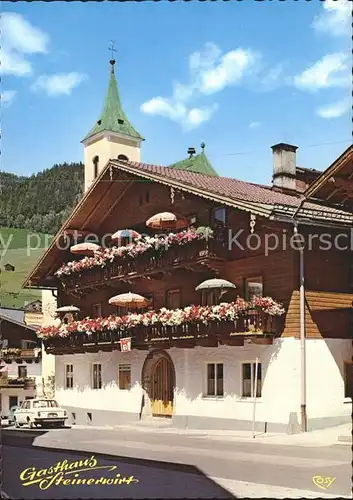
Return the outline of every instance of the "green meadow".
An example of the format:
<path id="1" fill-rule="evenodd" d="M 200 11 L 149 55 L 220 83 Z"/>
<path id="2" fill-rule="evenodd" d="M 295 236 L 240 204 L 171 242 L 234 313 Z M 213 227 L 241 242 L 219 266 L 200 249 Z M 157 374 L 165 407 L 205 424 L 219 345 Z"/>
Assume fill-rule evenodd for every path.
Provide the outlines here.
<path id="1" fill-rule="evenodd" d="M 39 290 L 22 289 L 22 286 L 27 276 L 34 267 L 52 240 L 52 236 L 39 233 L 34 233 L 24 229 L 4 228 L 0 228 L 0 306 L 7 307 L 14 307 L 19 308 L 23 307 L 26 301 L 32 301 L 42 297 Z M 5 264 L 10 264 L 15 267 L 15 271 L 5 271 Z"/>

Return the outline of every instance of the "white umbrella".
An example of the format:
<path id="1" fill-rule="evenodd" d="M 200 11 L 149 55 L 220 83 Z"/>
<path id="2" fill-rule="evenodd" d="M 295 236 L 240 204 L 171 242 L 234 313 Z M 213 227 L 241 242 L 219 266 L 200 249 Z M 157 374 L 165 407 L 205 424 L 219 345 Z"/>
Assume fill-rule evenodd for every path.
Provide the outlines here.
<path id="1" fill-rule="evenodd" d="M 236 287 L 237 286 L 227 280 L 216 278 L 212 279 L 210 279 L 203 282 L 197 286 L 195 290 L 198 291 L 206 289 L 221 289 L 230 288 L 235 289 Z"/>
<path id="2" fill-rule="evenodd" d="M 81 310 L 78 307 L 70 305 L 66 306 L 63 306 L 57 309 L 56 308 L 56 312 L 78 312 Z"/>

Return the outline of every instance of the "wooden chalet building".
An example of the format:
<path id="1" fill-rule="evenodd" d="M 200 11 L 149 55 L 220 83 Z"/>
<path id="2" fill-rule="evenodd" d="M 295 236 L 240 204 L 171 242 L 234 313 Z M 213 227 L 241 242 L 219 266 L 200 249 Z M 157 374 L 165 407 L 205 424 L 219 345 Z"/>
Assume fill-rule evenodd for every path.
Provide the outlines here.
<path id="1" fill-rule="evenodd" d="M 41 388 L 41 353 L 41 343 L 37 337 L 35 329 L 25 324 L 24 319 L 24 311 L 7 308 L 0 308 L 0 413 L 3 418 L 7 418 L 9 409 L 14 406 L 27 399 L 33 398 Z"/>
<path id="2" fill-rule="evenodd" d="M 85 153 L 85 195 L 26 281 L 25 286 L 43 289 L 43 311 L 50 311 L 39 332 L 47 352 L 55 355 L 56 397 L 69 411 L 73 422 L 100 425 L 156 417 L 170 417 L 174 425 L 183 427 L 233 429 L 252 429 L 254 395 L 256 391 L 256 430 L 292 432 L 335 425 L 349 421 L 351 394 L 345 367 L 352 357 L 351 330 L 351 308 L 353 297 L 353 279 L 350 250 L 320 245 L 330 239 L 349 240 L 353 219 L 352 207 L 344 199 L 328 194 L 324 173 L 296 167 L 296 146 L 281 143 L 273 147 L 274 168 L 272 186 L 264 186 L 219 176 L 206 157 L 203 144 L 199 155 L 191 148 L 189 158 L 168 167 L 141 163 L 140 148 L 143 138 L 135 131 L 122 110 L 114 72 L 115 61 L 111 61 L 110 83 L 102 116 L 83 142 Z M 110 298 L 130 291 L 150 300 L 144 309 L 134 312 L 109 304 Z M 185 228 L 178 230 L 148 228 L 145 222 L 155 214 L 170 212 Z M 121 248 L 107 236 L 128 229 L 144 235 Z M 92 256 L 73 255 L 72 247 L 85 241 L 100 245 Z M 196 292 L 198 285 L 214 278 L 233 283 L 236 288 L 207 288 Z M 342 164 L 352 178 L 352 147 L 333 164 Z M 55 300 L 58 307 L 74 306 L 80 311 L 55 317 Z M 297 240 L 305 237 L 305 250 L 301 251 Z M 46 310 L 45 300 L 52 303 Z"/>

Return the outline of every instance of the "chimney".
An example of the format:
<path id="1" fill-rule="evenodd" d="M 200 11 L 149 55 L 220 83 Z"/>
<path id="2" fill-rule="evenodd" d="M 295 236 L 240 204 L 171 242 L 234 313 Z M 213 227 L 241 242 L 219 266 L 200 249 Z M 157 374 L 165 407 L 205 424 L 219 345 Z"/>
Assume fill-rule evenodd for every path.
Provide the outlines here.
<path id="1" fill-rule="evenodd" d="M 274 188 L 285 191 L 287 190 L 296 191 L 296 154 L 297 146 L 283 143 L 279 143 L 271 147 L 273 154 L 273 178 L 272 183 Z"/>

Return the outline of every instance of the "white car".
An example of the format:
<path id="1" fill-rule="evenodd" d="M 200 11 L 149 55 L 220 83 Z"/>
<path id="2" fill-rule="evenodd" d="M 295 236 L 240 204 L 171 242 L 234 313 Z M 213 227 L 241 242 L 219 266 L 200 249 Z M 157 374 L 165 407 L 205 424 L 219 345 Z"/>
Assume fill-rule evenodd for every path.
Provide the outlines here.
<path id="1" fill-rule="evenodd" d="M 31 428 L 40 425 L 42 426 L 46 424 L 51 425 L 63 426 L 68 417 L 65 409 L 59 407 L 58 403 L 53 399 L 39 398 L 37 399 L 32 399 L 24 401 L 20 407 L 14 412 L 14 421 L 16 427 L 20 427 L 23 425 L 27 425 Z"/>

